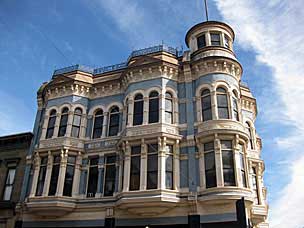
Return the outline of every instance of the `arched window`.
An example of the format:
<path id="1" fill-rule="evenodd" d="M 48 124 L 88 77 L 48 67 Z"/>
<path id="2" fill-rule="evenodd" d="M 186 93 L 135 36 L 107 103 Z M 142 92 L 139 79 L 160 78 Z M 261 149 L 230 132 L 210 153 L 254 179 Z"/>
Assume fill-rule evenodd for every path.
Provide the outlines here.
<path id="1" fill-rule="evenodd" d="M 114 136 L 118 134 L 119 130 L 119 122 L 120 117 L 119 108 L 116 106 L 115 106 L 110 109 L 109 118 L 109 130 L 108 135 L 110 136 Z"/>
<path id="2" fill-rule="evenodd" d="M 46 135 L 46 139 L 51 138 L 52 138 L 54 131 L 56 119 L 56 110 L 52 110 L 50 113 L 47 129 Z"/>
<path id="3" fill-rule="evenodd" d="M 226 89 L 220 87 L 216 89 L 217 101 L 218 118 L 221 119 L 229 119 L 228 102 Z"/>
<path id="4" fill-rule="evenodd" d="M 239 121 L 238 105 L 238 102 L 237 97 L 238 97 L 236 92 L 234 89 L 233 94 L 232 101 L 233 105 L 232 103 L 233 108 L 232 106 L 233 110 L 233 119 Z"/>
<path id="5" fill-rule="evenodd" d="M 98 138 L 100 138 L 102 134 L 103 126 L 103 120 L 104 118 L 103 114 L 103 110 L 100 109 L 96 111 L 94 117 L 94 122 L 93 135 L 93 139 Z"/>
<path id="6" fill-rule="evenodd" d="M 173 122 L 173 101 L 171 93 L 167 92 L 166 91 L 165 98 L 165 122 L 168 123 L 172 124 Z"/>
<path id="7" fill-rule="evenodd" d="M 81 123 L 82 111 L 80 108 L 76 108 L 74 112 L 74 116 L 72 126 L 72 137 L 79 137 Z"/>
<path id="8" fill-rule="evenodd" d="M 159 96 L 158 92 L 154 91 L 152 91 L 149 96 L 149 123 L 154 123 L 159 122 Z"/>
<path id="9" fill-rule="evenodd" d="M 211 99 L 210 90 L 208 89 L 204 89 L 201 94 L 201 101 L 202 111 L 202 115 L 203 121 L 212 120 L 212 114 L 211 103 Z"/>
<path id="10" fill-rule="evenodd" d="M 59 128 L 58 135 L 58 137 L 61 137 L 65 135 L 66 133 L 68 118 L 68 113 L 69 109 L 65 107 L 62 111 L 61 116 Z"/>
<path id="11" fill-rule="evenodd" d="M 134 99 L 134 103 L 133 120 L 133 125 L 141 125 L 143 122 L 143 104 L 144 106 L 143 95 L 141 94 L 137 94 Z"/>
<path id="12" fill-rule="evenodd" d="M 246 122 L 246 126 L 247 132 L 249 136 L 249 149 L 254 149 L 253 146 L 254 140 L 253 142 L 253 137 L 251 129 L 251 124 L 250 126 L 249 122 Z"/>

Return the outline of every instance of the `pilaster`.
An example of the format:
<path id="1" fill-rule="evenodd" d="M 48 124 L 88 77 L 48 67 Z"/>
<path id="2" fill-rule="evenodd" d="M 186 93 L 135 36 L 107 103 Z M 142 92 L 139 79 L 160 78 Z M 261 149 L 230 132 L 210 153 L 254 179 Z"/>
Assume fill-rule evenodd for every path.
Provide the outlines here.
<path id="1" fill-rule="evenodd" d="M 46 134 L 48 122 L 49 116 L 47 115 L 45 115 L 43 120 L 42 129 L 40 140 L 42 140 L 46 138 Z"/>
<path id="2" fill-rule="evenodd" d="M 102 130 L 102 136 L 100 137 L 105 138 L 107 136 L 107 132 L 108 128 L 107 129 L 108 123 L 109 114 L 108 112 L 104 112 L 104 116 Z"/>
<path id="3" fill-rule="evenodd" d="M 144 190 L 146 189 L 147 175 L 147 147 L 144 141 L 144 139 L 142 139 L 141 144 L 141 162 L 140 173 L 140 190 Z"/>
<path id="4" fill-rule="evenodd" d="M 214 144 L 215 151 L 215 155 L 216 173 L 217 183 L 217 187 L 223 187 L 224 185 L 223 169 L 222 160 L 221 145 L 220 138 L 219 140 L 216 134 L 215 139 L 215 146 Z"/>
<path id="5" fill-rule="evenodd" d="M 81 152 L 78 152 L 78 154 L 76 158 L 76 161 L 74 175 L 73 180 L 72 193 L 72 197 L 77 197 L 79 194 L 80 175 L 81 174 L 80 167 L 81 169 L 82 159 Z"/>
<path id="6" fill-rule="evenodd" d="M 124 147 L 125 147 L 124 152 L 124 159 L 125 163 L 124 168 L 124 173 L 123 190 L 124 192 L 129 191 L 130 174 L 130 160 L 131 152 L 131 148 L 128 142 L 129 141 L 126 141 Z"/>
<path id="7" fill-rule="evenodd" d="M 166 184 L 165 180 L 166 176 L 166 162 L 165 157 L 166 159 L 166 153 L 165 149 L 166 145 L 166 137 L 158 137 L 158 146 L 159 150 L 158 159 L 158 188 L 162 189 L 166 189 Z"/>
<path id="8" fill-rule="evenodd" d="M 148 123 L 149 107 L 149 97 L 145 96 L 144 98 L 143 113 L 143 125 L 149 124 Z"/>
<path id="9" fill-rule="evenodd" d="M 62 149 L 61 152 L 60 157 L 61 155 L 60 168 L 58 178 L 57 190 L 56 191 L 56 196 L 62 196 L 63 194 L 63 192 L 65 177 L 67 163 L 68 151 L 67 149 Z"/>
<path id="10" fill-rule="evenodd" d="M 175 144 L 174 145 L 174 155 L 173 153 L 174 160 L 174 165 L 173 163 L 174 170 L 174 174 L 173 189 L 175 190 L 179 190 L 180 186 L 180 158 L 179 160 L 180 152 L 180 147 L 179 140 L 176 140 Z"/>
<path id="11" fill-rule="evenodd" d="M 32 182 L 32 186 L 30 194 L 30 197 L 34 197 L 36 193 L 38 178 L 39 174 L 40 166 L 41 159 L 38 153 L 35 154 L 34 163 L 34 173 Z"/>
<path id="12" fill-rule="evenodd" d="M 211 92 L 211 104 L 212 118 L 213 120 L 217 120 L 218 118 L 217 105 L 217 101 L 216 92 L 217 91 L 213 90 Z M 214 88 L 214 85 L 211 87 Z"/>
<path id="13" fill-rule="evenodd" d="M 97 198 L 101 197 L 103 193 L 104 183 L 104 159 L 105 159 L 103 155 L 101 156 L 99 156 L 98 165 L 98 180 L 97 189 L 95 197 Z"/>
<path id="14" fill-rule="evenodd" d="M 128 127 L 133 126 L 133 114 L 134 110 L 133 103 L 133 99 L 129 99 L 128 102 L 128 125 L 127 125 Z"/>
<path id="15" fill-rule="evenodd" d="M 198 147 L 199 159 L 199 167 L 200 183 L 200 187 L 201 189 L 205 189 L 206 187 L 206 180 L 205 169 L 204 152 L 204 148 L 202 143 L 198 142 L 197 147 Z"/>
<path id="16" fill-rule="evenodd" d="M 81 118 L 81 123 L 80 127 L 79 138 L 81 139 L 85 138 L 86 131 L 87 121 L 87 115 L 85 114 L 83 114 Z"/>
<path id="17" fill-rule="evenodd" d="M 68 115 L 67 127 L 65 136 L 67 137 L 71 136 L 72 127 L 73 117 L 73 113 L 74 112 L 70 111 L 69 110 Z"/>

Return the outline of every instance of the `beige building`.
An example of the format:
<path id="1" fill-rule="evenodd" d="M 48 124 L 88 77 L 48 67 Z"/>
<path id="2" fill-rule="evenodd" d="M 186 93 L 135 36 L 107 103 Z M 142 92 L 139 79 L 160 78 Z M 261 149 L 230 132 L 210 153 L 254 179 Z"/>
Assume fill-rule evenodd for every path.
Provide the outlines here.
<path id="1" fill-rule="evenodd" d="M 233 43 L 235 35 L 231 27 L 221 22 L 210 21 L 195 25 L 186 34 L 186 44 L 190 49 L 181 53 L 173 48 L 161 45 L 132 52 L 127 61 L 116 65 L 94 69 L 88 68 L 78 65 L 56 70 L 49 82 L 42 85 L 38 92 L 38 108 L 34 132 L 34 145 L 28 158 L 28 163 L 22 196 L 25 201 L 22 206 L 24 227 L 227 227 L 244 227 L 236 208 L 236 201 L 244 197 L 246 217 L 244 219 L 254 227 L 268 227 L 267 219 L 268 209 L 266 201 L 266 189 L 263 183 L 264 164 L 260 156 L 262 143 L 253 125 L 257 114 L 256 101 L 248 87 L 241 82 L 242 68 L 233 51 Z"/>

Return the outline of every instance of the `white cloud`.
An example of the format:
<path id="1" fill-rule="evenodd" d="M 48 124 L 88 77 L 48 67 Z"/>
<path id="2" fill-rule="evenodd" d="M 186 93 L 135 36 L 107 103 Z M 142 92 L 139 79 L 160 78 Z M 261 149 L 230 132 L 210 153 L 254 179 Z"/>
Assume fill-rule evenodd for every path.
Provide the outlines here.
<path id="1" fill-rule="evenodd" d="M 304 100 L 304 82 L 303 77 L 304 61 L 304 16 L 303 3 L 301 0 L 287 1 L 280 1 L 276 0 L 268 1 L 242 0 L 215 0 L 218 8 L 224 18 L 236 31 L 238 43 L 244 48 L 253 49 L 257 52 L 257 60 L 273 68 L 274 86 L 269 85 L 269 89 L 276 89 L 278 98 L 274 97 L 264 98 L 274 100 L 281 99 L 283 106 L 264 106 L 260 104 L 262 108 L 272 109 L 265 112 L 268 116 L 263 117 L 272 120 L 274 115 L 276 120 L 280 120 L 282 123 L 294 126 L 294 132 L 287 132 L 289 138 L 277 138 L 275 141 L 279 147 L 288 151 L 285 155 L 286 164 L 292 163 L 294 166 L 284 172 L 287 175 L 291 174 L 292 177 L 290 182 L 281 192 L 280 198 L 270 205 L 271 211 L 271 227 L 280 228 L 296 228 L 303 226 L 304 220 L 304 196 L 303 192 L 304 186 L 303 170 L 304 162 L 304 153 L 298 145 L 303 142 L 304 134 L 303 132 L 304 128 L 303 108 Z"/>

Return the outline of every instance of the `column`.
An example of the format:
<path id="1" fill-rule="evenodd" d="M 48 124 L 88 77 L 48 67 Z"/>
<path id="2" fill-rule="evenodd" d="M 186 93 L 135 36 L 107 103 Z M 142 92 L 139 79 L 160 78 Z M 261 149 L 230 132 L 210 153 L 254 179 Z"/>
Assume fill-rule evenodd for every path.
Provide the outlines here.
<path id="1" fill-rule="evenodd" d="M 207 32 L 206 34 L 205 32 L 206 40 L 206 46 L 211 46 L 211 37 L 209 32 Z"/>
<path id="2" fill-rule="evenodd" d="M 260 205 L 264 205 L 265 203 L 263 195 L 262 184 L 262 170 L 261 163 L 258 163 L 257 168 L 256 166 L 256 170 L 257 184 L 258 194 Z"/>
<path id="3" fill-rule="evenodd" d="M 73 117 L 73 113 L 74 112 L 70 111 L 69 110 L 68 115 L 67 128 L 66 132 L 65 137 L 70 137 L 71 135 L 72 127 Z"/>
<path id="4" fill-rule="evenodd" d="M 62 196 L 63 194 L 63 192 L 65 177 L 67 163 L 68 151 L 67 149 L 62 149 L 61 152 L 61 156 L 60 167 L 58 179 L 56 194 L 56 196 Z"/>
<path id="5" fill-rule="evenodd" d="M 131 148 L 127 140 L 124 147 L 125 147 L 124 153 L 125 151 L 124 158 L 125 162 L 124 169 L 124 175 L 123 188 L 123 192 L 129 191 L 130 174 L 130 166 L 131 152 Z"/>
<path id="6" fill-rule="evenodd" d="M 198 142 L 197 147 L 198 147 L 199 155 L 199 167 L 200 183 L 200 187 L 201 189 L 205 189 L 206 187 L 206 180 L 205 169 L 204 152 L 204 148 L 202 143 Z"/>
<path id="7" fill-rule="evenodd" d="M 236 135 L 235 139 L 233 141 L 233 153 L 235 174 L 236 182 L 236 186 L 240 187 L 241 185 L 241 173 L 240 160 L 240 156 L 239 139 L 239 135 Z"/>
<path id="8" fill-rule="evenodd" d="M 127 119 L 128 117 L 128 123 L 127 127 L 133 126 L 133 114 L 134 110 L 133 103 L 133 99 L 130 98 L 128 101 L 128 114 Z"/>
<path id="9" fill-rule="evenodd" d="M 220 42 L 221 46 L 224 46 L 224 40 L 225 39 L 224 35 L 225 37 L 224 33 L 221 32 L 220 35 Z"/>
<path id="10" fill-rule="evenodd" d="M 160 138 L 162 137 L 158 137 L 158 146 L 159 150 L 158 163 L 158 188 L 163 189 L 167 188 L 166 187 L 165 179 L 166 177 L 166 160 L 165 162 L 166 155 L 165 151 L 166 143 L 166 137 Z"/>
<path id="11" fill-rule="evenodd" d="M 173 167 L 174 174 L 173 185 L 174 185 L 173 188 L 175 190 L 179 190 L 180 186 L 180 161 L 179 157 L 180 155 L 179 140 L 176 140 L 176 143 L 174 145 L 174 152 L 173 156 L 174 160 Z"/>
<path id="12" fill-rule="evenodd" d="M 42 131 L 41 135 L 40 140 L 44 140 L 46 138 L 46 134 L 48 122 L 49 117 L 50 116 L 46 115 L 45 114 L 42 127 Z"/>
<path id="13" fill-rule="evenodd" d="M 149 108 L 149 97 L 144 96 L 146 97 L 144 97 L 143 113 L 143 125 L 144 125 L 148 124 Z"/>
<path id="14" fill-rule="evenodd" d="M 102 155 L 99 156 L 98 167 L 98 178 L 97 191 L 95 197 L 98 198 L 102 196 L 104 187 L 104 156 Z"/>
<path id="15" fill-rule="evenodd" d="M 91 139 L 92 137 L 93 121 L 93 117 L 92 115 L 88 115 L 87 117 L 87 121 L 86 134 L 86 139 Z"/>
<path id="16" fill-rule="evenodd" d="M 102 130 L 102 136 L 100 137 L 105 138 L 107 136 L 108 126 L 107 128 L 108 124 L 108 118 L 109 114 L 108 112 L 104 112 L 104 116 Z"/>
<path id="17" fill-rule="evenodd" d="M 31 190 L 30 195 L 30 197 L 35 197 L 37 185 L 38 179 L 39 174 L 40 166 L 41 159 L 38 153 L 36 151 L 34 161 L 34 173 L 33 177 Z"/>
<path id="18" fill-rule="evenodd" d="M 215 155 L 216 173 L 217 183 L 217 187 L 223 187 L 224 185 L 223 171 L 222 160 L 221 148 L 220 141 L 217 137 L 217 134 L 215 137 L 215 143 L 214 147 L 215 151 Z"/>
<path id="19" fill-rule="evenodd" d="M 78 154 L 76 158 L 76 161 L 74 175 L 73 180 L 72 193 L 72 197 L 76 197 L 79 196 L 79 192 L 80 178 L 81 173 L 80 168 L 81 168 L 82 160 L 81 152 L 78 152 Z"/>
<path id="20" fill-rule="evenodd" d="M 228 92 L 227 93 L 228 97 L 227 101 L 228 99 L 228 105 L 229 115 L 230 119 L 234 119 L 233 114 L 233 107 L 232 92 L 230 91 Z"/>
<path id="21" fill-rule="evenodd" d="M 85 114 L 83 114 L 81 118 L 81 123 L 80 127 L 79 138 L 81 139 L 85 138 L 86 131 L 87 121 L 87 115 Z"/>
<path id="22" fill-rule="evenodd" d="M 159 122 L 164 123 L 165 123 L 165 89 L 162 89 L 161 94 L 159 94 L 159 100 L 160 98 L 159 103 Z"/>
<path id="23" fill-rule="evenodd" d="M 197 97 L 195 97 L 196 104 L 197 114 L 197 122 L 201 122 L 203 121 L 202 116 L 202 112 L 201 97 L 199 96 Z"/>
<path id="24" fill-rule="evenodd" d="M 49 152 L 48 150 L 48 159 L 46 175 L 44 185 L 42 196 L 47 196 L 48 194 L 49 189 L 50 185 L 51 176 L 53 163 L 53 157 L 50 150 Z"/>
<path id="25" fill-rule="evenodd" d="M 216 92 L 217 91 L 213 90 L 214 88 L 215 90 L 214 85 L 211 92 L 211 102 L 212 118 L 213 120 L 217 120 L 218 119 L 217 104 Z"/>
<path id="26" fill-rule="evenodd" d="M 140 179 L 140 190 L 144 190 L 146 189 L 147 177 L 147 147 L 144 141 L 144 139 L 142 139 L 141 142 L 141 156 Z"/>
<path id="27" fill-rule="evenodd" d="M 174 97 L 173 100 L 173 124 L 177 124 L 179 123 L 179 119 L 178 104 L 178 98 Z"/>
<path id="28" fill-rule="evenodd" d="M 58 137 L 59 125 L 60 125 L 61 113 L 56 113 L 56 118 L 54 130 L 53 137 L 51 138 Z"/>

